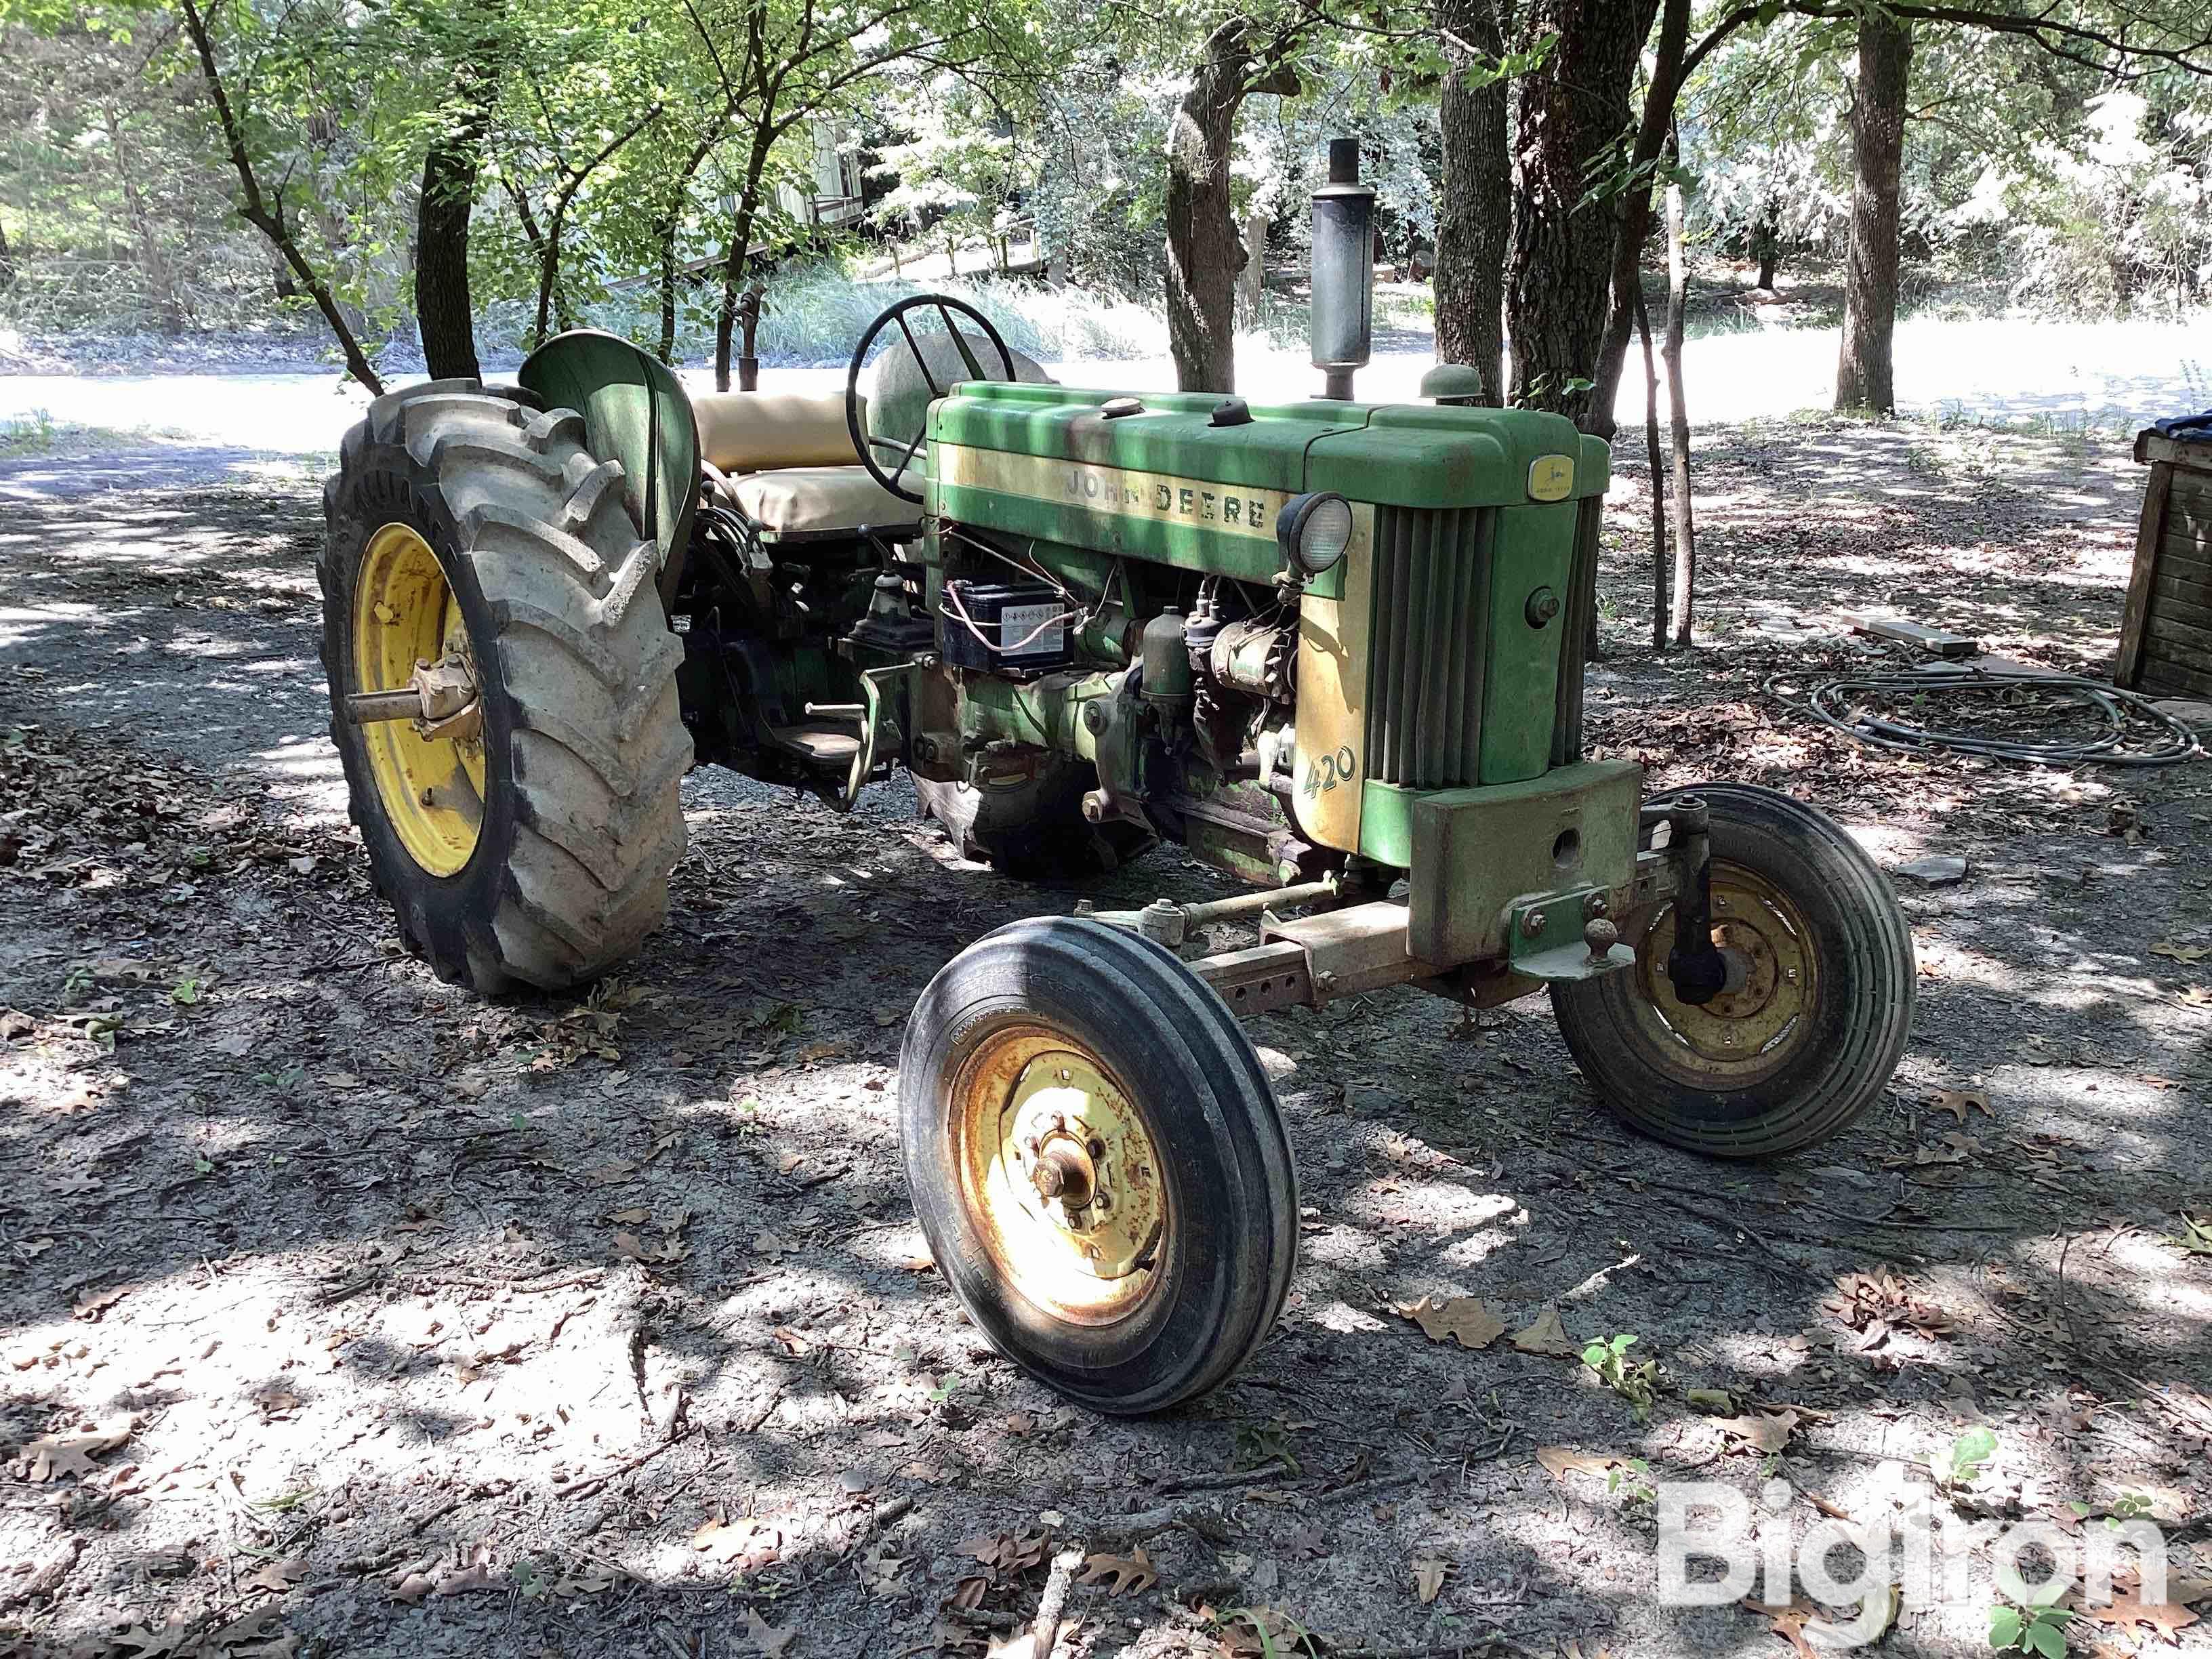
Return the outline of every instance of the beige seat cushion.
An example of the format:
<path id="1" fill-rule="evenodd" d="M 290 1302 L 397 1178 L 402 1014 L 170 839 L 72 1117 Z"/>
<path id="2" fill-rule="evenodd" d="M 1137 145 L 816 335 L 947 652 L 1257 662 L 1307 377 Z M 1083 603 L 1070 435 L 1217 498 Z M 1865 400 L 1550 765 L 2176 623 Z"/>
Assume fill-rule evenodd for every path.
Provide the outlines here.
<path id="1" fill-rule="evenodd" d="M 857 455 L 848 426 L 843 396 L 741 392 L 698 394 L 691 399 L 703 459 L 726 473 L 750 473 L 776 469 L 848 466 L 856 464 Z"/>
<path id="2" fill-rule="evenodd" d="M 863 465 L 792 466 L 737 477 L 719 487 L 726 500 L 766 531 L 780 535 L 915 526 L 921 521 L 921 507 L 884 489 Z M 921 473 L 909 471 L 905 480 L 909 489 L 921 491 Z"/>

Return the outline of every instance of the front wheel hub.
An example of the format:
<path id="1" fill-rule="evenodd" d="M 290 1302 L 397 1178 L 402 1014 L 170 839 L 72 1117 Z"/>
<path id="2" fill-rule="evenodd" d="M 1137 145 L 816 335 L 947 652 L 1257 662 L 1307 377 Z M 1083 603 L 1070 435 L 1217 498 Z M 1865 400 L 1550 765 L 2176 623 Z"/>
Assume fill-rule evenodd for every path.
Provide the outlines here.
<path id="1" fill-rule="evenodd" d="M 1152 1290 L 1169 1222 L 1158 1156 L 1146 1119 L 1097 1055 L 1067 1036 L 1025 1026 L 994 1034 L 963 1066 L 952 1098 L 966 1204 L 1000 1270 L 1028 1298 L 1063 1318 L 1096 1323 L 1125 1316 Z"/>
<path id="2" fill-rule="evenodd" d="M 1656 919 L 1638 949 L 1644 1006 L 1666 1053 L 1717 1087 L 1742 1088 L 1778 1069 L 1809 1036 L 1820 972 L 1818 947 L 1811 928 L 1796 904 L 1774 884 L 1747 868 L 1715 860 L 1711 868 L 1711 944 L 1721 966 L 1717 991 L 1701 1004 L 1678 997 L 1666 966 L 1679 945 L 1671 905 Z"/>

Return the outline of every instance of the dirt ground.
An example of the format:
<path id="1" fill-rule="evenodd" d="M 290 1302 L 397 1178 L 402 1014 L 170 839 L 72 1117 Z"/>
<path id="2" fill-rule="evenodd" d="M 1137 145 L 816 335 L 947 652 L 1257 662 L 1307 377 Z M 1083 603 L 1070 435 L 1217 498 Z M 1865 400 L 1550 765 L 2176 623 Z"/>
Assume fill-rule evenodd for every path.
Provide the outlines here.
<path id="1" fill-rule="evenodd" d="M 1933 853 L 1969 860 L 1957 885 L 1897 880 L 1919 953 L 1919 1019 L 1890 1095 L 1845 1135 L 1792 1162 L 1725 1166 L 1651 1146 L 1614 1125 L 1577 1076 L 1540 1000 L 1474 1018 L 1408 990 L 1254 1022 L 1302 1166 L 1305 1256 L 1280 1328 L 1234 1384 L 1180 1414 L 1124 1423 L 1073 1411 L 986 1351 L 927 1261 L 896 1170 L 894 1067 L 906 1011 L 936 967 L 985 930 L 1075 900 L 955 861 L 890 786 L 849 817 L 715 774 L 696 774 L 668 931 L 586 1000 L 486 1005 L 401 957 L 345 821 L 315 657 L 313 477 L 13 501 L 0 554 L 0 1654 L 832 1656 L 1018 1652 L 1057 1556 L 1084 1549 L 1059 1651 L 1086 1655 L 1774 1654 L 1803 1653 L 1814 1584 L 1767 1582 L 1764 1610 L 1659 1604 L 1653 1494 L 1681 1480 L 1773 1497 L 1770 1544 L 1931 1499 L 1948 1523 L 2029 1518 L 2078 1540 L 2139 1512 L 2164 1528 L 2179 1602 L 2115 1604 L 2065 1627 L 2075 1654 L 2212 1647 L 2212 771 L 2058 771 L 1863 750 L 1778 707 L 1763 681 L 1877 660 L 1837 613 L 1870 604 L 1971 628 L 2006 656 L 2094 672 L 2109 664 L 2142 481 L 2118 436 L 2052 440 L 1818 422 L 1716 432 L 1699 444 L 1704 649 L 1651 656 L 1639 434 L 1621 443 L 1591 735 L 1668 783 L 1727 776 L 1780 787 L 1836 812 L 1889 867 Z M 1993 1564 L 1979 1542 L 1945 1556 L 1955 1595 L 1907 1588 L 1881 1650 L 1916 1656 L 1987 1651 Z M 1430 1338 L 1404 1310 L 1424 1298 L 1479 1297 L 1501 1332 L 1477 1350 Z M 1618 1389 L 1577 1358 L 1516 1348 L 1547 1309 L 1577 1343 L 1634 1335 Z M 1101 902 L 1216 890 L 1170 848 L 1117 876 Z"/>

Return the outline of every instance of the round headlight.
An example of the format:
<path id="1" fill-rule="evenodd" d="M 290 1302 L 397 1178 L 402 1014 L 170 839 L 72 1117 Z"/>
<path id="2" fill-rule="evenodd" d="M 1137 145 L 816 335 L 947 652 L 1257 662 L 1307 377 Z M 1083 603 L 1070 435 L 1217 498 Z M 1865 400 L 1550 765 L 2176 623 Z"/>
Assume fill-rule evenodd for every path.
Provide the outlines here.
<path id="1" fill-rule="evenodd" d="M 1334 492 L 1314 492 L 1292 497 L 1278 516 L 1278 532 L 1284 556 L 1292 568 L 1310 578 L 1325 573 L 1344 556 L 1352 538 L 1354 520 L 1350 502 Z"/>

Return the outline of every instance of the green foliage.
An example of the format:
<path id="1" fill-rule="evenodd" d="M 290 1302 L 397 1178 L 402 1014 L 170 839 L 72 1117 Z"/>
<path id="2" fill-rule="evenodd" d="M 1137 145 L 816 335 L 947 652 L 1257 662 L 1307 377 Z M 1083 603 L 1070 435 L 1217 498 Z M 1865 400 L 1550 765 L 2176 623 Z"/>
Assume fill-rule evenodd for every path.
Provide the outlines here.
<path id="1" fill-rule="evenodd" d="M 1655 1404 L 1659 1379 L 1659 1366 L 1652 1360 L 1631 1364 L 1626 1358 L 1626 1351 L 1638 1340 L 1633 1334 L 1622 1334 L 1586 1346 L 1582 1360 L 1610 1389 L 1629 1402 L 1638 1420 L 1647 1419 Z"/>
<path id="2" fill-rule="evenodd" d="M 1997 1450 L 1997 1438 L 1993 1431 L 1979 1425 L 1957 1437 L 1948 1449 L 1933 1454 L 1929 1460 L 1930 1473 L 1940 1487 L 1967 1483 L 1977 1478 Z"/>
<path id="3" fill-rule="evenodd" d="M 2063 1659 L 2069 1650 L 2063 1629 L 2074 1614 L 2069 1609 L 2055 1605 L 2066 1589 L 2068 1582 L 2063 1576 L 2056 1575 L 2033 1589 L 2026 1602 L 2001 1602 L 1990 1607 L 1989 1643 L 1992 1649 L 2041 1655 L 2045 1659 Z"/>

